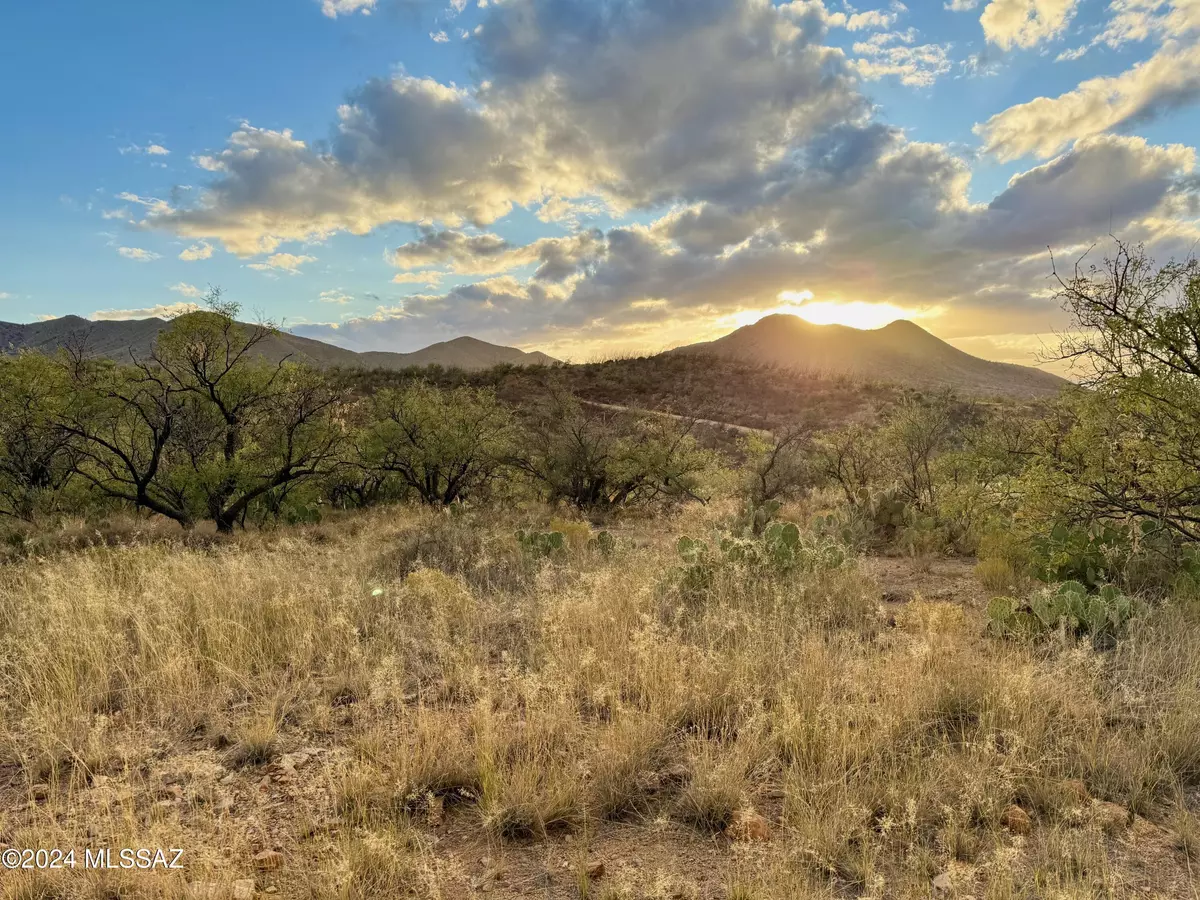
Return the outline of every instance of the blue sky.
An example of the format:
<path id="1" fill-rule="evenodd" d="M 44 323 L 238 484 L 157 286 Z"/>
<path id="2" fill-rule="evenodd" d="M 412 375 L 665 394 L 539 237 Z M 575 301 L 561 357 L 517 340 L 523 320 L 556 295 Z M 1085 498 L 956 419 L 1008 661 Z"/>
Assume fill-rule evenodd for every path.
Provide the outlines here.
<path id="1" fill-rule="evenodd" d="M 10 124 L 0 148 L 0 321 L 74 314 L 107 319 L 172 313 L 217 284 L 246 308 L 318 338 L 358 349 L 408 350 L 461 334 L 578 358 L 707 339 L 775 309 L 867 326 L 901 314 L 980 356 L 1021 361 L 1062 320 L 1047 290 L 1048 245 L 1070 256 L 1113 230 L 1148 243 L 1158 257 L 1188 253 L 1200 235 L 1195 148 L 1200 142 L 1200 0 L 960 0 L 851 7 L 833 0 L 453 0 L 268 0 L 167 4 L 146 2 L 10 4 L 0 29 L 0 99 Z"/>

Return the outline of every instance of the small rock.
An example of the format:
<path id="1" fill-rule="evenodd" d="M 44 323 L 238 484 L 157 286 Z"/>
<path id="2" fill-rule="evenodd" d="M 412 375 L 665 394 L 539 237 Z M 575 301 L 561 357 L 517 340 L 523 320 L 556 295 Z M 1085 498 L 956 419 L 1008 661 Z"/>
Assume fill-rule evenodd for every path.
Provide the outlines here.
<path id="1" fill-rule="evenodd" d="M 604 877 L 606 873 L 606 868 L 604 862 L 593 862 L 586 870 L 588 878 L 591 880 L 598 880 Z"/>
<path id="2" fill-rule="evenodd" d="M 271 870 L 276 870 L 282 867 L 283 861 L 283 855 L 275 850 L 267 849 L 255 854 L 253 858 L 255 868 L 266 871 Z"/>
<path id="3" fill-rule="evenodd" d="M 253 879 L 240 879 L 232 883 L 231 888 L 231 896 L 232 900 L 253 900 L 255 892 L 255 883 Z"/>
<path id="4" fill-rule="evenodd" d="M 273 894 L 278 892 L 278 888 L 274 885 L 266 887 L 265 892 L 269 894 Z"/>
<path id="5" fill-rule="evenodd" d="M 234 784 L 236 780 L 236 774 L 230 773 L 220 779 L 220 784 L 227 786 Z"/>
<path id="6" fill-rule="evenodd" d="M 942 873 L 934 877 L 931 884 L 934 896 L 938 898 L 945 898 L 949 897 L 953 889 L 953 882 L 949 873 Z"/>
<path id="7" fill-rule="evenodd" d="M 280 767 L 287 768 L 297 769 L 303 767 L 310 759 L 310 755 L 300 750 L 300 752 L 290 753 L 284 754 L 280 759 Z"/>
<path id="8" fill-rule="evenodd" d="M 269 790 L 271 780 L 269 775 L 266 775 L 260 780 L 258 788 L 261 791 L 265 791 Z"/>
<path id="9" fill-rule="evenodd" d="M 771 828 L 766 819 L 751 809 L 743 809 L 734 813 L 727 830 L 730 837 L 735 841 L 754 842 L 763 842 L 771 840 Z"/>
<path id="10" fill-rule="evenodd" d="M 1027 812 L 1017 805 L 1013 804 L 1006 807 L 1001 816 L 1001 822 L 1008 831 L 1015 835 L 1028 835 L 1032 829 L 1032 821 Z"/>

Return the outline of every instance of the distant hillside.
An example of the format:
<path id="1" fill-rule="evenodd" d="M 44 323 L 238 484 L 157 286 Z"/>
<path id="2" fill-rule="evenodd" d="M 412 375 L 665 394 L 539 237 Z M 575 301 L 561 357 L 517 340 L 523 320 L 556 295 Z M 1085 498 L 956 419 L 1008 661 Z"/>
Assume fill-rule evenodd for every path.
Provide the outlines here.
<path id="1" fill-rule="evenodd" d="M 259 354 L 273 362 L 286 358 L 320 367 L 401 369 L 434 365 L 467 370 L 483 369 L 502 364 L 529 365 L 556 363 L 555 359 L 539 352 L 528 353 L 514 348 L 495 345 L 469 337 L 462 337 L 409 353 L 370 352 L 359 353 L 280 330 L 258 345 Z M 11 354 L 25 349 L 53 353 L 76 337 L 84 337 L 91 355 L 128 362 L 131 354 L 140 358 L 148 355 L 158 334 L 171 323 L 159 318 L 118 321 L 92 321 L 76 316 L 65 317 L 29 324 L 0 323 L 0 353 Z"/>
<path id="2" fill-rule="evenodd" d="M 1029 367 L 983 360 L 955 348 L 911 322 L 898 320 L 881 329 L 863 330 L 837 325 L 814 325 L 794 315 L 774 314 L 714 341 L 690 345 L 671 352 L 678 354 L 706 353 L 815 373 L 842 374 L 859 378 L 922 387 L 951 387 L 970 395 L 1033 398 L 1055 395 L 1067 382 L 1061 377 Z"/>

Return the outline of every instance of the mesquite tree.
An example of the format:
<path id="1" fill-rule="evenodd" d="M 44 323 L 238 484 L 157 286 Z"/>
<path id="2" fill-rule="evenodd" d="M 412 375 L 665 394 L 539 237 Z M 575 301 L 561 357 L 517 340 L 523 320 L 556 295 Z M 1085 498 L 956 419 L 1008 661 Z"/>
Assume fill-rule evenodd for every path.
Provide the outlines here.
<path id="1" fill-rule="evenodd" d="M 1076 517 L 1105 520 L 1153 519 L 1187 540 L 1200 540 L 1200 263 L 1193 259 L 1156 266 L 1142 248 L 1117 240 L 1114 254 L 1086 270 L 1078 263 L 1068 277 L 1059 277 L 1059 299 L 1074 321 L 1056 358 L 1070 362 L 1086 389 L 1075 393 L 1062 410 L 1056 428 L 1047 431 L 1041 471 L 1045 494 Z"/>
<path id="2" fill-rule="evenodd" d="M 206 310 L 181 315 L 160 335 L 147 358 L 132 357 L 125 367 L 77 356 L 68 363 L 76 396 L 63 418 L 63 429 L 79 439 L 83 460 L 78 470 L 100 493 L 171 518 L 188 528 L 203 518 L 214 522 L 219 531 L 228 531 L 244 518 L 249 505 L 301 479 L 326 473 L 338 463 L 344 432 L 338 415 L 343 398 L 319 373 L 286 360 L 268 362 L 261 350 L 274 331 L 267 325 L 244 325 L 235 320 L 239 309 L 213 292 Z"/>

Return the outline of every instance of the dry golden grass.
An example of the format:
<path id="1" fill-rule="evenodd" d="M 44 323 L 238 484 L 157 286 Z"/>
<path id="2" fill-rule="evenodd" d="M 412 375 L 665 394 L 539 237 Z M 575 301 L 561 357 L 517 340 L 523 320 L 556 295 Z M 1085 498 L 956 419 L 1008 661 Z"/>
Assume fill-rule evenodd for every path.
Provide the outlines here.
<path id="1" fill-rule="evenodd" d="M 1200 614 L 1182 601 L 1156 608 L 1111 653 L 1073 644 L 1023 646 L 987 637 L 977 607 L 916 600 L 894 611 L 894 628 L 879 607 L 881 588 L 857 567 L 782 580 L 723 569 L 702 596 L 678 590 L 673 538 L 710 529 L 717 513 L 691 509 L 680 519 L 626 526 L 611 557 L 590 549 L 580 530 L 565 560 L 530 560 L 512 538 L 515 527 L 547 521 L 544 513 L 474 513 L 459 519 L 420 510 L 383 509 L 317 528 L 256 535 L 206 548 L 164 544 L 98 548 L 0 567 L 0 840 L 13 847 L 165 846 L 187 849 L 184 873 L 65 873 L 7 877 L 6 897 L 197 897 L 195 882 L 224 897 L 243 879 L 288 897 L 469 897 L 474 895 L 621 898 L 927 897 L 935 877 L 951 897 L 1194 896 L 1200 756 Z M 770 823 L 770 841 L 732 844 L 723 832 L 735 814 L 749 809 Z M 1032 820 L 1028 834 L 1012 833 L 1007 809 L 1016 803 Z M 254 856 L 265 849 L 283 853 L 280 869 L 257 869 Z"/>

